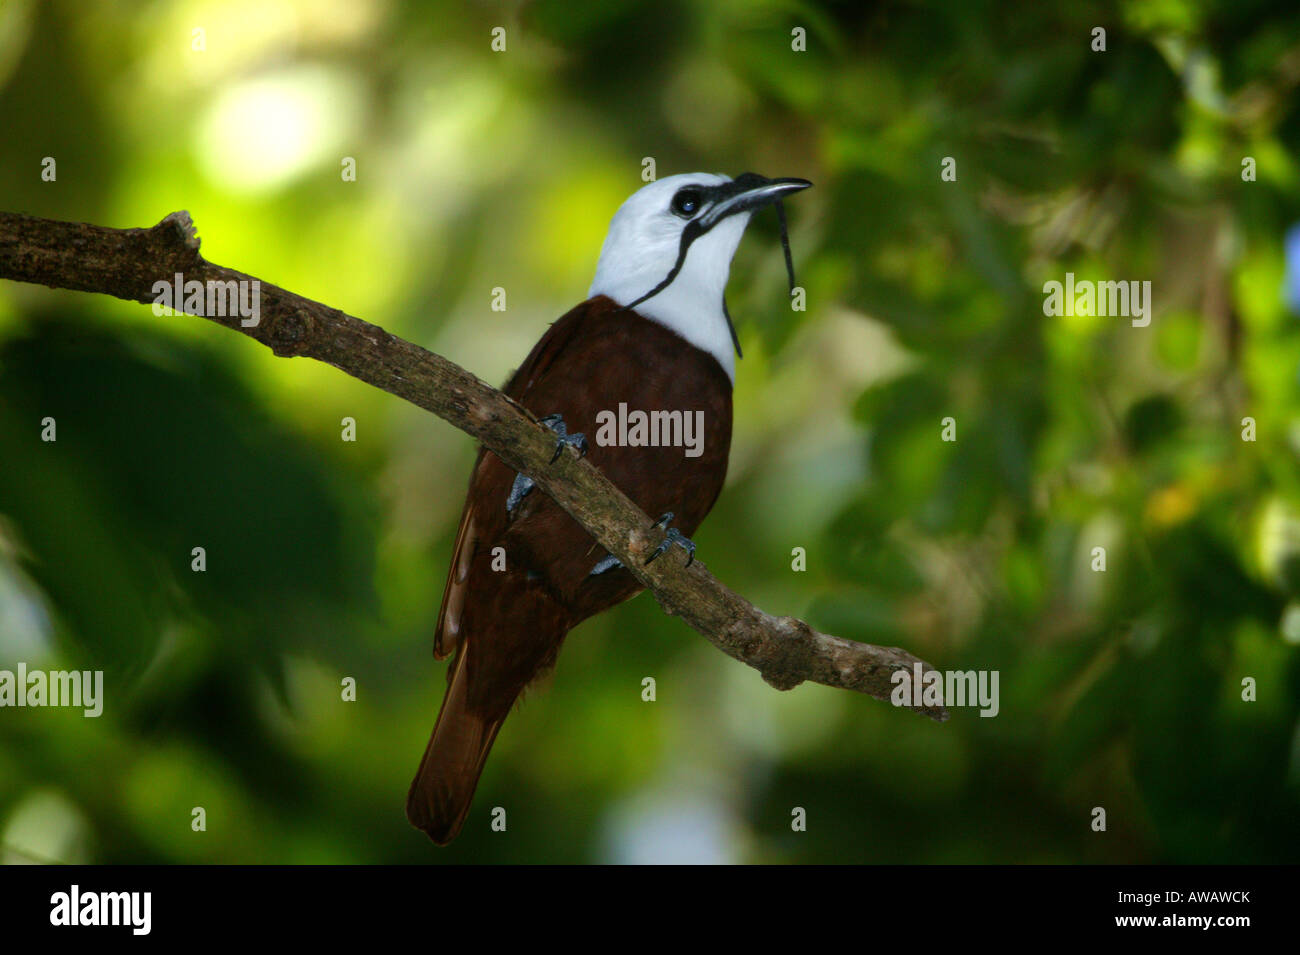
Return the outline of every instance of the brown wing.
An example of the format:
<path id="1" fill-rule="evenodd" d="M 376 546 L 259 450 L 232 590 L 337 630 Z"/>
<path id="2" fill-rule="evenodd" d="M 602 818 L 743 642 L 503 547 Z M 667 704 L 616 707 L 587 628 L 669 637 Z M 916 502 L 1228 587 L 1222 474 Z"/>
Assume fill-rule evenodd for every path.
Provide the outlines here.
<path id="1" fill-rule="evenodd" d="M 471 498 L 466 504 L 457 533 L 435 634 L 434 649 L 435 659 L 442 659 L 454 652 L 460 646 L 461 632 L 460 622 L 468 587 L 469 572 L 478 543 L 475 533 L 474 508 Z M 484 457 L 481 452 L 476 463 L 474 481 Z"/>
<path id="2" fill-rule="evenodd" d="M 488 470 L 492 462 L 485 450 L 480 449 L 472 472 L 465 506 L 457 533 L 435 634 L 434 657 L 441 660 L 459 649 L 463 633 L 461 619 L 470 582 L 470 572 L 481 538 L 478 533 L 483 524 L 476 519 L 474 502 L 481 497 L 473 492 L 488 481 Z M 561 353 L 572 338 L 586 310 L 590 307 L 609 312 L 613 303 L 606 299 L 583 303 L 552 324 L 502 389 L 507 396 L 523 404 L 532 386 Z"/>

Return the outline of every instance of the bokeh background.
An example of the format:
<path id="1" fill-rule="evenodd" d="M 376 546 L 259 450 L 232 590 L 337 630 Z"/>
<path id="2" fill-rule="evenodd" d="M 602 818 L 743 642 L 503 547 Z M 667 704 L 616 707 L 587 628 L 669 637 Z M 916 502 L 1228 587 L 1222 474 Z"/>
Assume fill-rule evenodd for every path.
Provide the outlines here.
<path id="1" fill-rule="evenodd" d="M 0 851 L 5 861 L 182 862 L 746 861 L 753 862 L 1279 862 L 1300 856 L 1300 336 L 1295 223 L 1300 217 L 1300 9 L 1291 2 L 990 3 L 636 2 L 421 3 L 289 0 L 161 2 L 0 0 L 0 208 L 128 228 L 189 209 L 209 258 L 346 310 L 501 382 L 552 320 L 584 297 L 608 220 L 653 157 L 659 175 L 696 170 L 807 176 L 817 187 L 789 202 L 793 251 L 808 310 L 790 310 L 774 215 L 757 218 L 734 263 L 729 299 L 743 341 L 729 486 L 696 539 L 712 571 L 761 606 L 851 638 L 905 647 L 941 667 L 1000 671 L 1001 714 L 959 710 L 942 726 L 867 698 L 812 685 L 780 694 L 641 596 L 571 634 L 556 674 L 505 723 L 463 836 L 440 851 L 404 821 L 403 800 L 445 686 L 430 643 L 474 444 L 450 426 L 321 364 L 283 358 L 209 323 L 100 297 L 0 282 L 0 667 L 103 668 L 105 711 L 0 710 Z M 1152 281 L 1154 320 L 1044 316 L 1042 284 L 1078 277 Z M 508 832 L 489 832 L 490 807 L 507 808 Z M 207 548 L 207 573 L 190 572 L 192 547 Z M 44 416 L 57 419 L 57 443 L 39 441 Z M 206 808 L 207 832 L 191 831 L 192 807 Z M 791 831 L 792 808 L 807 810 L 807 832 Z M 644 677 L 657 679 L 658 701 L 641 701 Z M 341 441 L 342 418 L 357 420 L 357 441 Z M 56 158 L 57 181 L 41 181 L 43 157 Z M 1091 829 L 1093 807 L 1107 809 L 1107 832 Z M 341 700 L 343 678 L 356 678 L 357 702 Z M 959 439 L 939 440 L 949 414 Z"/>

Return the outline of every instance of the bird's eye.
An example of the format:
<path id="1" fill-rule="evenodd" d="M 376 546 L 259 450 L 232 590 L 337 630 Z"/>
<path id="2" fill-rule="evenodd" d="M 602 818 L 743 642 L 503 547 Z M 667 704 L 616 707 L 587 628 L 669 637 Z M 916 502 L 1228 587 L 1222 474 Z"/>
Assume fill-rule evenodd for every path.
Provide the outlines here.
<path id="1" fill-rule="evenodd" d="M 673 214 L 683 218 L 689 219 L 698 211 L 702 203 L 702 197 L 698 190 L 691 188 L 684 188 L 676 193 L 672 200 L 670 208 Z"/>

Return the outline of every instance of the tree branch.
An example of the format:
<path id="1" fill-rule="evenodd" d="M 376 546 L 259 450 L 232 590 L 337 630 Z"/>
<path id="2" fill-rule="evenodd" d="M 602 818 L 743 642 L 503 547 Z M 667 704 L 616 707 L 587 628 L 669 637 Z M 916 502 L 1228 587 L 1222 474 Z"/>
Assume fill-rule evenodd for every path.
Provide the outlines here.
<path id="1" fill-rule="evenodd" d="M 933 669 L 905 651 L 846 640 L 816 631 L 798 619 L 769 615 L 720 584 L 698 560 L 688 568 L 672 560 L 643 563 L 664 536 L 644 513 L 590 463 L 568 452 L 550 466 L 555 436 L 518 404 L 452 362 L 352 316 L 261 281 L 259 323 L 243 328 L 239 315 L 203 316 L 267 345 L 276 355 L 312 357 L 433 413 L 477 439 L 512 469 L 525 473 L 652 591 L 665 612 L 680 616 L 725 653 L 753 667 L 774 687 L 787 690 L 807 680 L 888 700 L 894 688 L 891 677 L 897 670 Z M 187 212 L 176 212 L 149 229 L 115 229 L 0 212 L 0 278 L 104 294 L 150 305 L 156 300 L 153 283 L 183 274 L 185 281 L 253 282 L 253 277 L 207 262 L 199 255 L 199 240 Z M 936 720 L 948 719 L 944 708 L 918 705 L 912 708 Z"/>

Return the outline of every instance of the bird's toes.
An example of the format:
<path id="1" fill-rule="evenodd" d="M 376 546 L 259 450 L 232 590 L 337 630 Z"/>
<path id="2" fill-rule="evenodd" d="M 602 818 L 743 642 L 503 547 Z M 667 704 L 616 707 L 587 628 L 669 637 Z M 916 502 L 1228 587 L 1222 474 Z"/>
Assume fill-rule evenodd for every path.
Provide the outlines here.
<path id="1" fill-rule="evenodd" d="M 507 513 L 512 514 L 525 497 L 533 490 L 535 484 L 532 479 L 523 474 L 517 474 L 512 485 L 506 504 Z"/>
<path id="2" fill-rule="evenodd" d="M 665 538 L 645 562 L 646 566 L 666 552 L 674 543 L 688 553 L 685 566 L 689 567 L 695 559 L 696 547 L 695 543 L 670 525 L 674 517 L 673 512 L 667 512 L 652 524 L 652 528 L 657 527 L 665 530 Z"/>
<path id="3" fill-rule="evenodd" d="M 575 448 L 580 458 L 586 455 L 588 448 L 588 443 L 584 433 L 576 433 L 572 434 L 563 434 L 557 438 L 555 450 L 550 463 L 554 463 L 560 456 L 566 446 Z"/>
<path id="4" fill-rule="evenodd" d="M 557 435 L 557 441 L 554 453 L 550 461 L 552 465 L 560 456 L 566 446 L 573 447 L 578 451 L 579 457 L 585 456 L 588 449 L 588 443 L 584 434 L 580 433 L 568 434 L 567 426 L 561 414 L 554 413 L 542 417 L 539 421 Z"/>
<path id="5" fill-rule="evenodd" d="M 611 570 L 624 567 L 622 562 L 612 555 L 608 555 L 598 562 L 589 573 L 589 576 L 599 576 Z"/>

